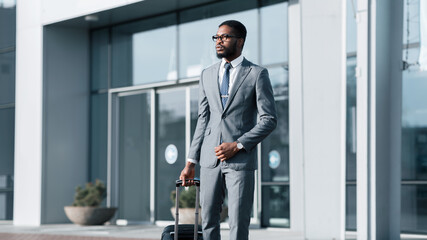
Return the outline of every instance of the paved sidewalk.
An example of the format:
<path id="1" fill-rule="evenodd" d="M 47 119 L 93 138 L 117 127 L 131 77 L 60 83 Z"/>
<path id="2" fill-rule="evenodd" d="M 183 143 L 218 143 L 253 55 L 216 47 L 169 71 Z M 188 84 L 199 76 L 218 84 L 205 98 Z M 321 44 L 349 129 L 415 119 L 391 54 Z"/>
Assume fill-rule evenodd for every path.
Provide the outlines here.
<path id="1" fill-rule="evenodd" d="M 125 238 L 105 237 L 98 237 L 78 236 L 61 235 L 43 234 L 31 234 L 27 233 L 23 234 L 15 233 L 0 233 L 0 240 L 102 240 L 129 240 L 129 238 Z M 144 240 L 159 240 L 157 239 L 152 239 L 144 238 Z"/>
<path id="2" fill-rule="evenodd" d="M 114 225 L 92 226 L 80 226 L 72 224 L 48 224 L 35 227 L 13 226 L 12 222 L 8 221 L 0 221 L 0 240 L 133 240 L 137 239 L 142 240 L 159 240 L 164 226 L 150 225 L 142 225 L 120 226 Z M 277 228 L 252 228 L 250 231 L 250 240 L 304 240 L 302 233 L 291 232 L 289 229 Z M 407 240 L 412 239 L 416 240 L 423 239 L 427 239 L 427 235 L 416 235 L 402 234 L 401 239 Z M 222 240 L 229 240 L 229 230 L 225 228 L 221 230 Z M 346 236 L 346 240 L 355 240 L 357 235 L 353 232 L 347 232 Z"/>
<path id="3" fill-rule="evenodd" d="M 0 223 L 0 240 L 102 240 L 130 240 L 134 239 L 145 240 L 159 240 L 164 226 L 148 225 L 118 226 L 114 225 L 94 226 L 80 226 L 72 224 L 43 225 L 39 227 L 30 227 L 14 226 L 10 223 Z M 268 229 L 250 229 L 250 239 L 257 240 L 284 240 L 302 240 L 301 234 L 293 233 L 286 229 L 270 228 Z M 222 240 L 228 240 L 228 229 L 221 229 Z"/>

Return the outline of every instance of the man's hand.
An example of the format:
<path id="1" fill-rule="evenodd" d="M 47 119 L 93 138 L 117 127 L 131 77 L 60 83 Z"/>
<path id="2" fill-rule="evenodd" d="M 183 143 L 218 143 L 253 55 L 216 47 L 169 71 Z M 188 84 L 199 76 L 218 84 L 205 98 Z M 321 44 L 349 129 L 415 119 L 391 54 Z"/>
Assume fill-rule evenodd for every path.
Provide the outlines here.
<path id="1" fill-rule="evenodd" d="M 237 143 L 236 142 L 232 142 L 230 143 L 223 143 L 215 148 L 216 155 L 217 157 L 220 161 L 224 161 L 229 159 L 233 157 L 239 150 L 237 147 Z"/>
<path id="2" fill-rule="evenodd" d="M 181 172 L 179 179 L 182 180 L 182 185 L 185 186 L 190 186 L 194 184 L 193 181 L 191 181 L 187 183 L 186 180 L 187 179 L 194 179 L 195 175 L 195 164 L 188 161 L 185 167 Z"/>

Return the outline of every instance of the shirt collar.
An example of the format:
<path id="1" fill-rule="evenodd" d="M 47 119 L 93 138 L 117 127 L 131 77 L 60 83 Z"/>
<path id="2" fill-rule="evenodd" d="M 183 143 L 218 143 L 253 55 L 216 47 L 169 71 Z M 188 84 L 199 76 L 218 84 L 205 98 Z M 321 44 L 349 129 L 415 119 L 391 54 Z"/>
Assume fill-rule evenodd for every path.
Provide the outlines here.
<path id="1" fill-rule="evenodd" d="M 241 55 L 235 59 L 234 60 L 230 62 L 232 67 L 234 68 L 238 66 L 242 63 L 244 58 L 243 55 Z M 227 61 L 223 58 L 222 57 L 221 67 L 225 67 L 224 66 L 226 62 Z"/>

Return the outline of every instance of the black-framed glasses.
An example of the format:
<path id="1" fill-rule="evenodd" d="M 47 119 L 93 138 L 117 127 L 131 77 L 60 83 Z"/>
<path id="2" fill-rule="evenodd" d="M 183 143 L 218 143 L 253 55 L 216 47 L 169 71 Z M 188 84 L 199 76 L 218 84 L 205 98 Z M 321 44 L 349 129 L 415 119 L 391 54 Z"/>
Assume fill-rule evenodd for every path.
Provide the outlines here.
<path id="1" fill-rule="evenodd" d="M 220 42 L 228 41 L 228 39 L 233 38 L 241 38 L 237 36 L 227 35 L 229 34 L 224 34 L 219 36 L 217 35 L 212 36 L 212 40 L 215 42 L 219 39 L 222 41 Z"/>

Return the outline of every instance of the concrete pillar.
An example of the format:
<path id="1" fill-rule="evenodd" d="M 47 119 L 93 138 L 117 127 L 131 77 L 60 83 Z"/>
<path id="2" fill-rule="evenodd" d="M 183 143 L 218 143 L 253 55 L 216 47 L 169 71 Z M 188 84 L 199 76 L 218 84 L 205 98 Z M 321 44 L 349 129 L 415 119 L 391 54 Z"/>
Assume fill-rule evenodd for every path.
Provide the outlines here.
<path id="1" fill-rule="evenodd" d="M 290 227 L 291 231 L 303 235 L 304 229 L 304 189 L 303 138 L 302 86 L 302 81 L 301 34 L 301 8 L 298 0 L 290 0 L 288 7 L 288 15 L 289 47 L 289 102 L 292 104 L 289 104 L 289 141 L 291 145 L 289 152 L 290 156 L 289 168 L 290 180 Z"/>
<path id="2" fill-rule="evenodd" d="M 327 0 L 323 1 L 311 0 L 300 0 L 301 10 L 302 90 L 302 125 L 303 147 L 304 211 L 304 231 L 305 239 L 345 239 L 345 186 L 346 160 L 345 156 L 346 108 L 346 32 L 345 28 L 346 24 L 345 18 L 346 8 L 345 1 L 337 0 Z"/>
<path id="3" fill-rule="evenodd" d="M 14 187 L 14 225 L 40 225 L 41 221 L 42 187 L 42 161 L 43 109 L 43 66 L 42 62 L 43 56 L 43 37 L 41 21 L 41 1 L 33 0 L 17 0 L 17 20 L 16 43 L 16 94 L 15 117 L 15 171 L 14 176 L 15 180 Z"/>

